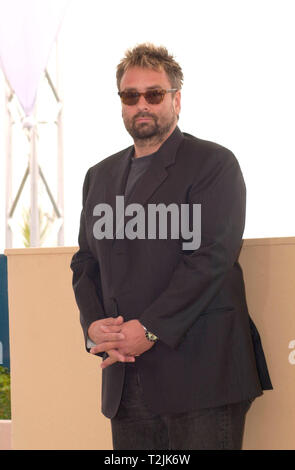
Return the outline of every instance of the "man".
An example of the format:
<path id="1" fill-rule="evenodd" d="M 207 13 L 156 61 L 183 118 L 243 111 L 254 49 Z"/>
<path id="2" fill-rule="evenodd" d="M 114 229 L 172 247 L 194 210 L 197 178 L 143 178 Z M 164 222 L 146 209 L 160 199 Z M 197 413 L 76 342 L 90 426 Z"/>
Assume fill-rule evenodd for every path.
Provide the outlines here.
<path id="1" fill-rule="evenodd" d="M 231 151 L 215 143 L 203 140 L 181 132 L 177 125 L 181 104 L 182 70 L 165 48 L 143 43 L 128 52 L 117 67 L 117 82 L 122 104 L 122 114 L 125 126 L 133 139 L 134 145 L 103 160 L 88 170 L 83 187 L 83 202 L 79 238 L 79 250 L 72 258 L 73 283 L 87 350 L 102 357 L 102 413 L 111 419 L 114 449 L 241 449 L 245 417 L 253 399 L 272 387 L 259 335 L 247 309 L 242 270 L 237 261 L 241 247 L 245 215 L 245 187 L 239 164 Z M 151 209 L 159 208 L 159 218 L 151 218 Z M 185 241 L 197 235 L 191 244 Z"/>

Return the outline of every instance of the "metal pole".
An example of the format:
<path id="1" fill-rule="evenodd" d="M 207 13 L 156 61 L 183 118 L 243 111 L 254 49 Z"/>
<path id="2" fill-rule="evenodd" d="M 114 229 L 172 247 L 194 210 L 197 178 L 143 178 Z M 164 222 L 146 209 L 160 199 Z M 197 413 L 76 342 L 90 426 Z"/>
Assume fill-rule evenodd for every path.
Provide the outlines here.
<path id="1" fill-rule="evenodd" d="M 30 246 L 35 247 L 40 247 L 40 222 L 38 198 L 38 192 L 39 174 L 44 184 L 56 215 L 60 223 L 57 233 L 57 241 L 60 246 L 64 246 L 64 174 L 63 151 L 63 115 L 62 103 L 60 99 L 61 77 L 61 63 L 58 57 L 58 47 L 56 42 L 56 78 L 58 87 L 55 88 L 50 76 L 46 69 L 45 74 L 49 85 L 58 104 L 58 112 L 55 121 L 57 128 L 57 200 L 56 204 L 41 168 L 38 163 L 38 130 L 36 118 L 36 103 L 33 116 L 22 117 L 22 112 L 18 111 L 23 124 L 23 129 L 26 133 L 29 143 L 29 165 L 24 176 L 14 202 L 12 202 L 12 170 L 13 118 L 10 112 L 9 104 L 14 94 L 8 82 L 7 81 L 6 100 L 6 216 L 6 237 L 5 246 L 12 249 L 13 243 L 13 229 L 10 223 L 17 205 L 29 173 L 30 191 Z"/>
<path id="2" fill-rule="evenodd" d="M 13 125 L 11 114 L 9 108 L 9 104 L 11 96 L 11 91 L 6 82 L 5 87 L 6 91 L 5 94 L 6 116 L 5 121 L 6 143 L 6 198 L 5 205 L 6 203 L 5 216 L 6 227 L 5 242 L 5 248 L 12 248 L 12 241 L 13 243 L 12 234 L 12 230 L 9 224 L 9 218 L 10 207 L 12 200 L 12 123 Z"/>
<path id="3" fill-rule="evenodd" d="M 29 130 L 30 134 L 30 143 L 31 147 L 30 156 L 30 181 L 31 189 L 30 226 L 30 247 L 40 247 L 40 238 L 38 202 L 38 182 L 39 172 L 37 150 L 37 127 L 35 122 Z"/>
<path id="4" fill-rule="evenodd" d="M 16 207 L 21 195 L 23 189 L 26 181 L 29 175 L 30 168 L 29 167 L 29 163 L 23 177 L 19 188 L 16 196 L 13 202 L 9 211 L 9 218 L 12 218 Z"/>
<path id="5" fill-rule="evenodd" d="M 58 246 L 64 246 L 64 171 L 63 148 L 63 103 L 61 102 L 62 90 L 62 67 L 61 62 L 59 57 L 58 38 L 56 41 L 56 84 L 59 101 L 61 105 L 58 113 L 57 120 L 57 187 L 57 203 L 59 208 L 61 212 L 62 222 L 58 232 L 57 238 Z"/>

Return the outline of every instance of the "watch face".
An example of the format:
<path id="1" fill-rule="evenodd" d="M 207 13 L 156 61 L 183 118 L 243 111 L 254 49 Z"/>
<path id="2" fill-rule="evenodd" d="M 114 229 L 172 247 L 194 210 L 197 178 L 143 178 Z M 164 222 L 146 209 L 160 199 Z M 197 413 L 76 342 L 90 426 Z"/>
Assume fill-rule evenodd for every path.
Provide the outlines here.
<path id="1" fill-rule="evenodd" d="M 152 333 L 148 331 L 146 327 L 143 325 L 142 325 L 145 331 L 145 335 L 148 340 L 154 342 L 156 342 L 158 339 L 158 337 Z"/>
<path id="2" fill-rule="evenodd" d="M 149 341 L 153 341 L 154 342 L 158 339 L 157 336 L 152 333 L 148 332 L 147 333 L 147 337 Z"/>

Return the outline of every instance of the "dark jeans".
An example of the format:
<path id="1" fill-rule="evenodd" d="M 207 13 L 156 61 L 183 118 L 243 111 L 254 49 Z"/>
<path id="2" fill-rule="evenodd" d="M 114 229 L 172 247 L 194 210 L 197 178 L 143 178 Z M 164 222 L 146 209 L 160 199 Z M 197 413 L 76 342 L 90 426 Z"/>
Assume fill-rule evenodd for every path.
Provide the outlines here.
<path id="1" fill-rule="evenodd" d="M 252 400 L 211 408 L 182 413 L 157 415 L 148 409 L 144 402 L 140 379 L 135 364 L 129 363 L 126 367 L 125 380 L 121 403 L 117 414 L 111 421 L 114 450 L 206 450 L 216 450 L 220 449 L 235 450 L 240 450 L 242 446 L 246 413 L 250 408 Z"/>

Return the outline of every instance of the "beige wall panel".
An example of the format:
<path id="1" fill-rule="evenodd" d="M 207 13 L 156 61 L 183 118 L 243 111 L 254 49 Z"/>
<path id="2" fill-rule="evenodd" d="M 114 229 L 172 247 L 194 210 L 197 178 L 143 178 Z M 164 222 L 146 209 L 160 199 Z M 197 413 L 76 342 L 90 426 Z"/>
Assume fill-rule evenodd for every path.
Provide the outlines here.
<path id="1" fill-rule="evenodd" d="M 11 450 L 11 420 L 0 420 L 0 451 L 3 450 Z"/>
<path id="2" fill-rule="evenodd" d="M 295 338 L 295 237 L 289 238 L 246 240 L 240 256 L 240 260 L 244 273 L 249 311 L 262 337 L 262 342 L 266 355 L 274 390 L 265 392 L 263 396 L 256 399 L 247 416 L 244 444 L 244 449 L 295 449 L 295 366 L 289 362 L 289 356 L 292 351 L 288 346 Z"/>
<path id="3" fill-rule="evenodd" d="M 8 277 L 9 293 L 12 405 L 12 445 L 14 449 L 112 449 L 109 421 L 100 412 L 100 375 L 99 365 L 102 360 L 85 352 L 82 331 L 79 322 L 79 314 L 75 302 L 71 284 L 70 260 L 75 250 L 62 248 L 45 249 L 7 250 L 8 260 Z"/>
<path id="4" fill-rule="evenodd" d="M 87 354 L 84 348 L 83 337 L 71 284 L 70 260 L 77 247 L 61 248 L 10 249 L 5 252 L 8 257 L 8 273 L 12 391 L 12 445 L 14 449 L 113 449 L 109 421 L 100 413 L 100 398 L 101 376 L 99 365 L 102 359 Z M 295 416 L 294 396 L 295 386 L 295 366 L 289 362 L 289 342 L 295 339 L 294 309 L 295 301 L 294 269 L 295 261 L 295 238 L 245 240 L 240 259 L 244 272 L 250 313 L 260 332 L 275 390 L 267 392 L 255 401 L 247 416 L 244 449 L 295 449 L 295 434 L 294 430 Z"/>

